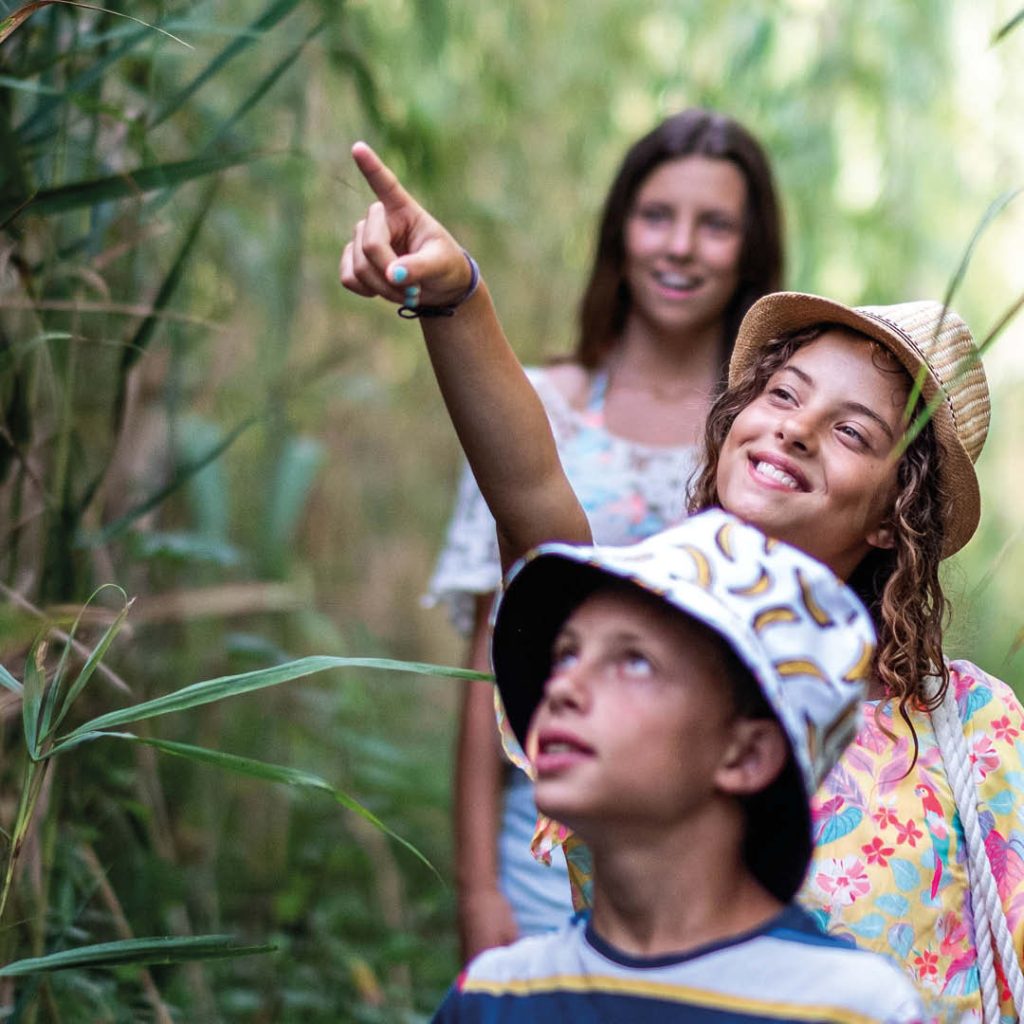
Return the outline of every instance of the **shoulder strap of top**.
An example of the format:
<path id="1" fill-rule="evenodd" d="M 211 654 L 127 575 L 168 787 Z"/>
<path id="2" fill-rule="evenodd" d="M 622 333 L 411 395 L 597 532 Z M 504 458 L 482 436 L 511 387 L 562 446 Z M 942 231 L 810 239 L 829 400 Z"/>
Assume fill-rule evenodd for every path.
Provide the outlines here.
<path id="1" fill-rule="evenodd" d="M 606 369 L 601 369 L 594 372 L 591 379 L 591 383 L 586 407 L 587 413 L 602 413 L 609 381 L 609 375 Z"/>

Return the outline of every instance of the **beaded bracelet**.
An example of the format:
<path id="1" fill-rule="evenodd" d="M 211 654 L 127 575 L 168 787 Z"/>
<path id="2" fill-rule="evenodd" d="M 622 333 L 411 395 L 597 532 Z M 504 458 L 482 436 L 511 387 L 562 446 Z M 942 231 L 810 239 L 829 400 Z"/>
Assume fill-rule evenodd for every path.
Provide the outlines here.
<path id="1" fill-rule="evenodd" d="M 418 302 L 420 291 L 419 286 L 411 286 L 406 291 L 405 303 L 397 309 L 398 316 L 408 319 L 443 317 L 450 317 L 454 315 L 456 308 L 469 299 L 476 292 L 480 279 L 479 266 L 469 253 L 463 248 L 463 253 L 470 267 L 471 273 L 471 279 L 468 288 L 461 297 L 451 304 L 440 306 L 419 306 Z"/>

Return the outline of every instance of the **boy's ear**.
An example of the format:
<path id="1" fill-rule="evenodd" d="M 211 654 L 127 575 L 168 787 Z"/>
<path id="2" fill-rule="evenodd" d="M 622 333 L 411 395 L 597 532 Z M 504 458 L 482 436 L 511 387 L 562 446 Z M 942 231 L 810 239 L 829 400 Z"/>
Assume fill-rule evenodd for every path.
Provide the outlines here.
<path id="1" fill-rule="evenodd" d="M 789 753 L 789 748 L 780 724 L 773 719 L 739 719 L 734 723 L 732 739 L 726 748 L 716 776 L 716 782 L 720 791 L 736 796 L 750 795 L 762 791 L 774 781 L 785 766 Z"/>

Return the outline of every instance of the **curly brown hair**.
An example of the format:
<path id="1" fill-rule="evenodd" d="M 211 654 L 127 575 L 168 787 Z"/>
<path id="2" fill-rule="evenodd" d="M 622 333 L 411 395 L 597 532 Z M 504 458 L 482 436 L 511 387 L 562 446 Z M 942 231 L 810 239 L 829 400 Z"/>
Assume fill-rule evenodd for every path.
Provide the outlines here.
<path id="1" fill-rule="evenodd" d="M 895 543 L 891 549 L 873 549 L 860 563 L 847 581 L 869 610 L 878 634 L 874 673 L 891 700 L 897 701 L 900 715 L 911 726 L 908 709 L 911 705 L 932 711 L 940 704 L 950 679 L 942 654 L 942 637 L 949 607 L 938 577 L 944 538 L 944 512 L 947 503 L 939 482 L 940 446 L 930 422 L 906 447 L 897 466 L 897 494 L 889 523 Z M 769 378 L 789 360 L 798 349 L 832 329 L 861 338 L 874 349 L 876 366 L 906 375 L 883 345 L 842 325 L 820 324 L 779 336 L 764 347 L 760 358 L 715 400 L 706 422 L 704 466 L 691 486 L 689 508 L 691 513 L 718 505 L 717 476 L 721 448 L 737 415 L 765 390 Z M 925 684 L 929 676 L 938 676 L 939 687 L 933 690 Z"/>

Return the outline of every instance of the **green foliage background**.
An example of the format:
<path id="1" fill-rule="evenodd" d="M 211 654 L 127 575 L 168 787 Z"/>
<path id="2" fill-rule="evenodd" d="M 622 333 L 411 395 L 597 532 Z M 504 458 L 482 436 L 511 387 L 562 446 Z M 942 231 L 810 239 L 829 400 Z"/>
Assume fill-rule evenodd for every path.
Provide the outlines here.
<path id="1" fill-rule="evenodd" d="M 603 192 L 626 145 L 665 115 L 693 103 L 734 113 L 762 138 L 775 161 L 788 224 L 789 286 L 860 303 L 943 295 L 977 222 L 996 198 L 1024 184 L 1024 29 L 992 42 L 1020 5 L 996 0 L 735 2 L 728 0 L 483 4 L 460 0 L 210 0 L 200 3 L 143 1 L 130 9 L 193 47 L 113 16 L 57 4 L 36 12 L 0 46 L 0 394 L 4 409 L 0 491 L 1 657 L 16 675 L 38 623 L 18 597 L 59 621 L 99 583 L 113 579 L 137 596 L 131 631 L 107 660 L 140 701 L 202 679 L 312 653 L 396 657 L 455 664 L 463 652 L 441 613 L 419 603 L 450 505 L 459 456 L 414 327 L 339 288 L 336 258 L 369 198 L 347 156 L 352 140 L 368 138 L 480 261 L 516 349 L 530 362 L 567 351 Z M 332 802 L 97 743 L 76 750 L 73 772 L 54 775 L 17 900 L 0 933 L 4 960 L 117 937 L 115 914 L 92 865 L 99 863 L 135 935 L 222 932 L 279 945 L 274 955 L 152 971 L 164 1002 L 190 1020 L 415 1021 L 435 1006 L 456 968 L 452 893 L 411 856 Z M 354 794 L 451 876 L 446 808 L 456 682 L 344 671 L 181 715 L 152 726 L 156 735 L 309 769 Z M 957 610 L 950 647 L 1014 682 L 1021 677 L 1020 544 L 1021 323 L 1004 332 L 987 362 L 994 393 L 993 432 L 980 464 L 986 505 L 981 532 L 947 573 Z M 10 1019 L 75 1019 L 68 1007 L 95 1006 L 95 1020 L 158 1019 L 137 967 L 66 974 L 1 992 Z M 1017 199 L 983 235 L 954 303 L 982 338 L 1024 289 L 1024 199 Z M 127 701 L 110 681 L 97 680 L 85 705 L 94 714 Z M 8 704 L 4 786 L 14 786 L 16 711 Z M 101 203 L 80 184 L 113 175 L 119 197 Z M 180 161 L 221 161 L 228 169 L 186 180 Z M 130 188 L 141 167 L 161 167 L 157 190 Z"/>

